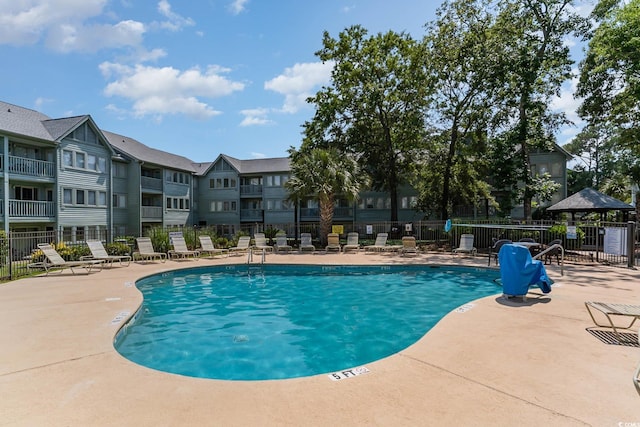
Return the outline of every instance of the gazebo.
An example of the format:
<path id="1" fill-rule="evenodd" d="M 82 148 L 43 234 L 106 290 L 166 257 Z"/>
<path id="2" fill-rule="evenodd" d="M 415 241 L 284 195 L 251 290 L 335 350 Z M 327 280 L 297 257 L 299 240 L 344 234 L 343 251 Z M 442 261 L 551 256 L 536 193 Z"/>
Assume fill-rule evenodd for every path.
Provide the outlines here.
<path id="1" fill-rule="evenodd" d="M 624 216 L 624 221 L 628 221 L 629 212 L 635 211 L 635 207 L 591 188 L 586 188 L 547 208 L 547 212 L 554 214 L 564 212 L 570 212 L 572 216 L 572 220 L 575 220 L 575 213 L 581 213 L 598 212 L 603 217 L 606 212 L 611 211 L 622 211 Z"/>

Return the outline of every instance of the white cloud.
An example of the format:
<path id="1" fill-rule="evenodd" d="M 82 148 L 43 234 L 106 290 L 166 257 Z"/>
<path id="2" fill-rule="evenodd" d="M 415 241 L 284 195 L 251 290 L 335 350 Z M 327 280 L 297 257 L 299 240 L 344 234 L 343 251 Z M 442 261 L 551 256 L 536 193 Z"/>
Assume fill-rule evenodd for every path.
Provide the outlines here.
<path id="1" fill-rule="evenodd" d="M 237 15 L 244 11 L 246 9 L 246 5 L 248 2 L 248 0 L 233 0 L 229 5 L 228 7 L 232 14 Z"/>
<path id="2" fill-rule="evenodd" d="M 261 158 L 266 158 L 266 155 L 263 153 L 255 152 L 251 152 L 250 154 L 252 158 L 256 158 L 260 159 Z"/>
<path id="3" fill-rule="evenodd" d="M 105 62 L 100 65 L 100 69 L 106 78 L 116 77 L 114 81 L 108 84 L 104 90 L 104 94 L 109 97 L 116 96 L 132 101 L 134 116 L 141 117 L 149 115 L 161 117 L 168 114 L 172 115 L 183 114 L 194 119 L 206 119 L 221 113 L 199 99 L 221 97 L 244 89 L 244 84 L 232 81 L 221 75 L 229 70 L 216 66 L 209 66 L 203 73 L 198 67 L 182 71 L 171 67 L 154 67 L 139 65 L 132 67 L 117 63 Z"/>
<path id="4" fill-rule="evenodd" d="M 250 109 L 242 110 L 241 114 L 245 116 L 240 125 L 241 127 L 251 126 L 272 124 L 274 122 L 266 117 L 269 112 L 269 109 L 259 108 L 256 109 Z"/>
<path id="5" fill-rule="evenodd" d="M 315 89 L 322 85 L 330 82 L 331 72 L 333 68 L 333 62 L 317 62 L 313 63 L 300 63 L 296 64 L 292 67 L 285 69 L 284 73 L 265 83 L 265 89 L 274 91 L 285 96 L 285 100 L 282 109 L 283 112 L 292 113 L 296 112 L 306 105 L 306 99 L 313 94 Z"/>
<path id="6" fill-rule="evenodd" d="M 161 0 L 158 4 L 157 8 L 159 13 L 169 19 L 158 24 L 162 28 L 167 29 L 171 31 L 177 31 L 181 29 L 186 26 L 192 26 L 196 23 L 190 18 L 186 18 L 172 11 L 171 6 L 167 0 Z"/>
<path id="7" fill-rule="evenodd" d="M 53 100 L 48 98 L 38 97 L 35 101 L 34 103 L 36 111 L 37 110 L 41 110 L 45 104 L 52 102 Z"/>
<path id="8" fill-rule="evenodd" d="M 105 24 L 99 25 L 77 26 L 66 24 L 60 24 L 50 29 L 46 40 L 46 44 L 50 49 L 66 53 L 75 51 L 82 52 L 95 52 L 107 48 L 118 48 L 126 46 L 137 46 L 141 45 L 145 31 L 145 25 L 136 21 L 126 20 L 113 25 Z"/>

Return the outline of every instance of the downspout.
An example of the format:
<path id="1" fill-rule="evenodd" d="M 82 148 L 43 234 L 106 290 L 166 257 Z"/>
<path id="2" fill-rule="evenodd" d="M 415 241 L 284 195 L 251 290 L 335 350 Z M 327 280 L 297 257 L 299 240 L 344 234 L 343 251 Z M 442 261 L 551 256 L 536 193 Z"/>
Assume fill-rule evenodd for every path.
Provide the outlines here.
<path id="1" fill-rule="evenodd" d="M 3 150 L 4 156 L 3 175 L 4 189 L 3 187 L 4 196 L 3 200 L 4 222 L 4 230 L 7 237 L 9 234 L 9 174 L 8 168 L 9 162 L 9 150 L 8 137 L 3 135 Z"/>

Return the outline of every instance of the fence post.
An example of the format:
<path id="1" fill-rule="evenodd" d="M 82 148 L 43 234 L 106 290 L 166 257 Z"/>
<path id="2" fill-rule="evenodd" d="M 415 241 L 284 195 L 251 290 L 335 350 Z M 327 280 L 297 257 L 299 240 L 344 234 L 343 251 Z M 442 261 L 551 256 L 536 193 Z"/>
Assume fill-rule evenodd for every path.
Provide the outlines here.
<path id="1" fill-rule="evenodd" d="M 627 268 L 635 268 L 635 222 L 631 221 L 628 221 L 627 226 L 627 258 L 628 262 Z"/>

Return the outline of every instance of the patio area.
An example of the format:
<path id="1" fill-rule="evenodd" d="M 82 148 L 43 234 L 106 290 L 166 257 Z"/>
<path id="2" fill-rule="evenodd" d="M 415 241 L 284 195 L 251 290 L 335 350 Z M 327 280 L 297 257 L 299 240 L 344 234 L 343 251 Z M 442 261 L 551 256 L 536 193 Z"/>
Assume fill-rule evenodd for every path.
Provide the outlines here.
<path id="1" fill-rule="evenodd" d="M 549 295 L 530 293 L 526 303 L 507 301 L 497 295 L 478 300 L 448 314 L 418 342 L 395 355 L 366 365 L 371 372 L 334 382 L 325 375 L 285 380 L 245 382 L 197 379 L 159 372 L 135 364 L 119 355 L 112 346 L 115 333 L 142 303 L 134 282 L 143 276 L 176 268 L 246 262 L 246 257 L 156 262 L 107 269 L 89 275 L 69 273 L 28 278 L 0 285 L 0 426 L 176 426 L 180 425 L 369 426 L 461 425 L 524 426 L 601 426 L 640 425 L 640 398 L 632 382 L 632 373 L 640 361 L 639 346 L 605 343 L 606 333 L 598 336 L 586 329 L 594 325 L 584 305 L 585 301 L 640 304 L 640 271 L 617 267 L 565 264 L 563 277 L 557 264 L 545 266 L 556 284 Z M 424 253 L 411 258 L 388 254 L 350 252 L 346 254 L 307 254 L 267 255 L 266 263 L 337 264 L 388 264 L 413 263 L 487 266 L 487 258 Z"/>

